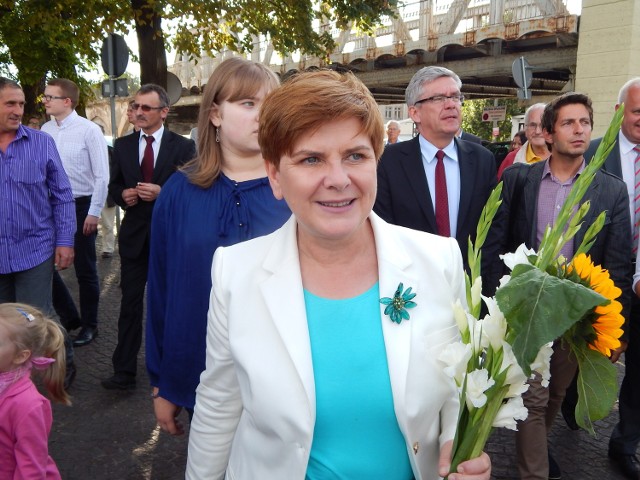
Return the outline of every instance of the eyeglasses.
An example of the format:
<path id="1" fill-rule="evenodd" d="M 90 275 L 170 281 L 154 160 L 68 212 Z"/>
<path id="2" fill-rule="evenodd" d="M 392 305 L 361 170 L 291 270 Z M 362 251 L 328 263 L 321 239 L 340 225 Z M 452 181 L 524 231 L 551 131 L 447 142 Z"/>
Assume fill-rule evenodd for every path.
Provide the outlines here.
<path id="1" fill-rule="evenodd" d="M 541 131 L 542 129 L 542 124 L 533 122 L 528 124 L 527 123 L 527 128 L 529 128 L 534 131 L 536 131 L 539 127 Z"/>
<path id="2" fill-rule="evenodd" d="M 457 94 L 449 96 L 443 95 L 437 95 L 418 100 L 413 104 L 416 105 L 426 102 L 430 103 L 439 104 L 444 104 L 447 100 L 451 100 L 455 103 L 460 104 L 464 101 L 464 94 Z"/>
<path id="3" fill-rule="evenodd" d="M 47 101 L 48 102 L 55 99 L 65 99 L 69 97 L 67 97 L 50 95 L 43 95 L 43 101 Z"/>
<path id="4" fill-rule="evenodd" d="M 131 109 L 134 111 L 138 111 L 136 110 L 140 109 L 144 112 L 148 112 L 152 110 L 161 110 L 167 107 L 162 106 L 158 107 L 153 107 L 148 105 L 142 104 L 135 103 L 131 104 Z"/>

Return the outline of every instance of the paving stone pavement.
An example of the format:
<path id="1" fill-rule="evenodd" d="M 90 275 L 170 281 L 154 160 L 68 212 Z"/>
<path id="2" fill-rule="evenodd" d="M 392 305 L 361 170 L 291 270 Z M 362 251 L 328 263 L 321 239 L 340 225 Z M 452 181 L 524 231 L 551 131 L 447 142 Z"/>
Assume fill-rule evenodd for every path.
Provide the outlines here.
<path id="1" fill-rule="evenodd" d="M 171 437 L 156 426 L 147 374 L 144 365 L 144 345 L 139 356 L 137 388 L 131 392 L 108 391 L 102 388 L 100 380 L 112 374 L 111 357 L 117 339 L 117 321 L 120 307 L 119 258 L 117 253 L 110 259 L 97 258 L 101 285 L 101 297 L 99 309 L 99 336 L 92 344 L 76 349 L 77 377 L 70 391 L 74 404 L 70 407 L 54 405 L 54 421 L 50 439 L 50 453 L 56 462 L 64 480 L 171 480 L 184 478 L 188 433 L 179 437 Z M 563 480 L 616 480 L 624 478 L 613 472 L 607 458 L 607 441 L 618 418 L 617 405 L 611 415 L 596 424 L 596 438 L 583 431 L 575 432 L 568 429 L 560 416 L 555 423 L 550 438 L 551 449 L 563 472 Z M 504 429 L 495 431 L 485 448 L 493 462 L 493 480 L 518 479 L 515 463 L 514 432 Z M 63 272 L 63 277 L 77 300 L 77 283 L 72 269 Z M 186 413 L 182 412 L 180 417 L 184 425 L 189 424 Z M 624 369 L 622 364 L 619 368 L 620 380 Z"/>
<path id="2" fill-rule="evenodd" d="M 73 406 L 53 405 L 54 421 L 50 437 L 50 454 L 56 462 L 64 480 L 166 480 L 183 479 L 186 459 L 188 432 L 183 436 L 173 437 L 161 431 L 156 425 L 150 394 L 151 390 L 144 362 L 144 345 L 140 352 L 138 364 L 137 389 L 125 392 L 105 390 L 100 384 L 101 380 L 112 374 L 111 356 L 117 341 L 117 323 L 120 307 L 119 269 L 120 265 L 117 251 L 111 259 L 100 259 L 101 248 L 98 244 L 98 264 L 101 292 L 99 308 L 99 336 L 89 345 L 75 349 L 75 361 L 78 371 L 76 379 L 70 390 Z M 63 277 L 77 303 L 77 282 L 72 268 L 63 272 Z M 179 417 L 185 425 L 189 423 L 186 413 L 182 412 Z"/>

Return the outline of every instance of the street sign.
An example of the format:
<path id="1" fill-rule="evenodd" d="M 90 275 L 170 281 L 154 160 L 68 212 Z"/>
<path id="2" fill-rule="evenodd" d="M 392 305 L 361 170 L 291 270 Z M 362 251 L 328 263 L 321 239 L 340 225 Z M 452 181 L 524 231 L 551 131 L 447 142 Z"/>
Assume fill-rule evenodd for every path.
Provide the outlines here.
<path id="1" fill-rule="evenodd" d="M 526 90 L 530 86 L 532 82 L 532 71 L 533 69 L 524 57 L 520 57 L 514 61 L 512 65 L 512 73 L 515 83 L 520 87 Z"/>
<path id="2" fill-rule="evenodd" d="M 128 86 L 126 77 L 121 79 L 117 79 L 112 82 L 112 80 L 105 80 L 102 82 L 101 91 L 103 97 L 111 97 L 111 84 L 113 83 L 115 87 L 114 96 L 123 97 L 128 97 Z"/>
<path id="3" fill-rule="evenodd" d="M 170 101 L 171 105 L 175 104 L 180 98 L 182 93 L 182 85 L 179 79 L 176 75 L 171 72 L 167 72 L 167 91 Z"/>
<path id="4" fill-rule="evenodd" d="M 103 41 L 101 52 L 101 61 L 103 69 L 108 76 L 118 77 L 124 73 L 128 64 L 129 52 L 124 38 L 120 35 L 110 33 Z"/>
<path id="5" fill-rule="evenodd" d="M 497 121 L 504 121 L 506 117 L 506 106 L 495 106 L 493 107 L 486 107 L 483 109 L 482 120 L 486 122 Z"/>
<path id="6" fill-rule="evenodd" d="M 526 90 L 523 88 L 519 88 L 517 91 L 517 98 L 520 100 L 530 100 L 531 98 L 531 90 L 526 89 Z"/>

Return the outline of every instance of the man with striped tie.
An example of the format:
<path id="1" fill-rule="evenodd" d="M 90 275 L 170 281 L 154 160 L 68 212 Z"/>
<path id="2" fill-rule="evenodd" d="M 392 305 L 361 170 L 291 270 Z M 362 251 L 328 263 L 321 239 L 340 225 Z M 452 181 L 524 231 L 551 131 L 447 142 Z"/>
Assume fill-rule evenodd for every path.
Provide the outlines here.
<path id="1" fill-rule="evenodd" d="M 627 478 L 640 479 L 640 464 L 635 453 L 640 442 L 640 298 L 636 295 L 632 295 L 631 308 L 626 323 L 625 375 L 619 395 L 619 408 L 620 420 L 612 433 L 609 445 L 609 457 Z M 603 169 L 623 179 L 627 187 L 629 197 L 633 244 L 633 256 L 630 260 L 636 270 L 636 254 L 638 246 L 638 228 L 640 221 L 640 77 L 634 77 L 620 88 L 616 110 L 624 103 L 624 115 L 617 143 L 605 161 Z M 590 160 L 595 153 L 602 139 L 595 139 L 585 154 L 585 159 Z M 616 361 L 621 352 L 616 352 Z"/>

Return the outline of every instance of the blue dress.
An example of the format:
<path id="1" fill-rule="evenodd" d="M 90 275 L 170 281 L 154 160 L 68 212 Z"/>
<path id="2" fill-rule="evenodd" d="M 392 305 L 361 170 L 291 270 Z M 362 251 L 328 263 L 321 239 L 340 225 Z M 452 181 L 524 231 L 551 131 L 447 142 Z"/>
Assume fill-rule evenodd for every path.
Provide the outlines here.
<path id="1" fill-rule="evenodd" d="M 171 177 L 163 187 L 155 205 L 152 219 L 147 297 L 146 349 L 146 365 L 152 385 L 159 388 L 161 396 L 177 405 L 193 409 L 195 402 L 195 392 L 201 373 L 205 368 L 207 314 L 211 287 L 211 267 L 213 255 L 218 246 L 227 246 L 270 233 L 284 224 L 291 214 L 285 202 L 274 198 L 267 177 L 238 183 L 222 174 L 207 190 L 193 185 L 181 171 Z"/>

